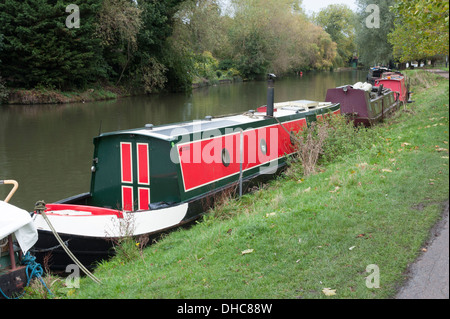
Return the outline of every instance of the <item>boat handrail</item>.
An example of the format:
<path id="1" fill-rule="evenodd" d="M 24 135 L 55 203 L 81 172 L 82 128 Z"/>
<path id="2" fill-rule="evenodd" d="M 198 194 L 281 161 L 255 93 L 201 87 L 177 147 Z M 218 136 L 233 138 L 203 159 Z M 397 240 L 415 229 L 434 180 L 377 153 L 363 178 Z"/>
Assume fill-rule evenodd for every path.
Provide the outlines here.
<path id="1" fill-rule="evenodd" d="M 13 187 L 9 194 L 7 196 L 5 200 L 3 201 L 8 202 L 12 197 L 18 188 L 18 182 L 14 180 L 0 180 L 0 185 L 3 184 L 9 184 L 13 185 Z"/>

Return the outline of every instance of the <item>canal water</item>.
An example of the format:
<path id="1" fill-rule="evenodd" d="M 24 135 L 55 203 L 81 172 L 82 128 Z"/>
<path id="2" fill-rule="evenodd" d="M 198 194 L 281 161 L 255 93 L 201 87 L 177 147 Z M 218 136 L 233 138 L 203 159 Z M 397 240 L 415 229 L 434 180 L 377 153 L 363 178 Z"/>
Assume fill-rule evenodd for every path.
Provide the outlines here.
<path id="1" fill-rule="evenodd" d="M 19 188 L 10 203 L 32 212 L 36 200 L 43 200 L 49 203 L 74 195 L 89 191 L 93 150 L 93 138 L 101 132 L 107 132 L 142 127 L 149 122 L 155 125 L 200 119 L 208 115 L 216 116 L 244 112 L 266 104 L 267 86 L 266 81 L 225 84 L 197 89 L 189 93 L 175 93 L 133 97 L 107 101 L 58 105 L 0 105 L 0 179 L 16 179 L 19 183 Z M 324 101 L 328 88 L 364 81 L 366 74 L 359 71 L 353 71 L 309 73 L 299 77 L 284 78 L 275 82 L 275 102 L 304 99 L 309 100 Z M 9 185 L 0 185 L 0 199 L 4 200 L 11 188 Z"/>

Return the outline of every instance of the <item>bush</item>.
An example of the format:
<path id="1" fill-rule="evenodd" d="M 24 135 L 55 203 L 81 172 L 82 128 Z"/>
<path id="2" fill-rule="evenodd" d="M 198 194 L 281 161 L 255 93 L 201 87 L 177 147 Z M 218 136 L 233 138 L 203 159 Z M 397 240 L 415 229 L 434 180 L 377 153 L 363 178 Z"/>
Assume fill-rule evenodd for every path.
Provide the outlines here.
<path id="1" fill-rule="evenodd" d="M 352 121 L 348 121 L 344 116 L 325 116 L 323 121 L 312 122 L 310 126 L 302 131 L 294 137 L 295 143 L 298 150 L 297 156 L 293 161 L 297 161 L 302 165 L 290 165 L 287 175 L 298 180 L 302 176 L 307 176 L 313 174 L 318 170 L 317 166 L 335 162 L 347 155 L 357 150 L 371 149 L 377 137 L 377 130 L 361 127 L 355 127 Z"/>
<path id="2" fill-rule="evenodd" d="M 8 96 L 9 95 L 8 90 L 4 84 L 4 81 L 0 75 L 0 104 L 2 104 L 2 101 L 6 100 Z"/>

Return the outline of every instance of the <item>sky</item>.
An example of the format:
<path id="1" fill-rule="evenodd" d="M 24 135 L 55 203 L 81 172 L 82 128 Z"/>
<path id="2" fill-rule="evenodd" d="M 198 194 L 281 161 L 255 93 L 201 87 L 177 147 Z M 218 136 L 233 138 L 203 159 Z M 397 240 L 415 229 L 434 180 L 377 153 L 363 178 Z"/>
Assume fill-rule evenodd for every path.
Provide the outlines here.
<path id="1" fill-rule="evenodd" d="M 302 6 L 305 10 L 306 13 L 309 14 L 313 12 L 317 12 L 316 13 L 327 6 L 331 4 L 346 4 L 351 10 L 356 11 L 357 7 L 355 2 L 357 2 L 354 0 L 302 0 Z"/>

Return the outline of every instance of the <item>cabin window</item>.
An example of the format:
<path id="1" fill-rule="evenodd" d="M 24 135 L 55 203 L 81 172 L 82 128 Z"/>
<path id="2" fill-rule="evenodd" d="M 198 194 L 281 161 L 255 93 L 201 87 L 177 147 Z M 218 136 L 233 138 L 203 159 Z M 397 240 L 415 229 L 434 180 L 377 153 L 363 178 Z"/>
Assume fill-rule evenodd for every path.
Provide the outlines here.
<path id="1" fill-rule="evenodd" d="M 222 154 L 221 156 L 223 165 L 226 167 L 228 167 L 230 164 L 230 155 L 228 150 L 224 148 L 223 150 L 222 148 Z"/>
<path id="2" fill-rule="evenodd" d="M 266 155 L 267 153 L 267 145 L 265 139 L 261 139 L 260 142 L 260 149 L 263 155 Z"/>

